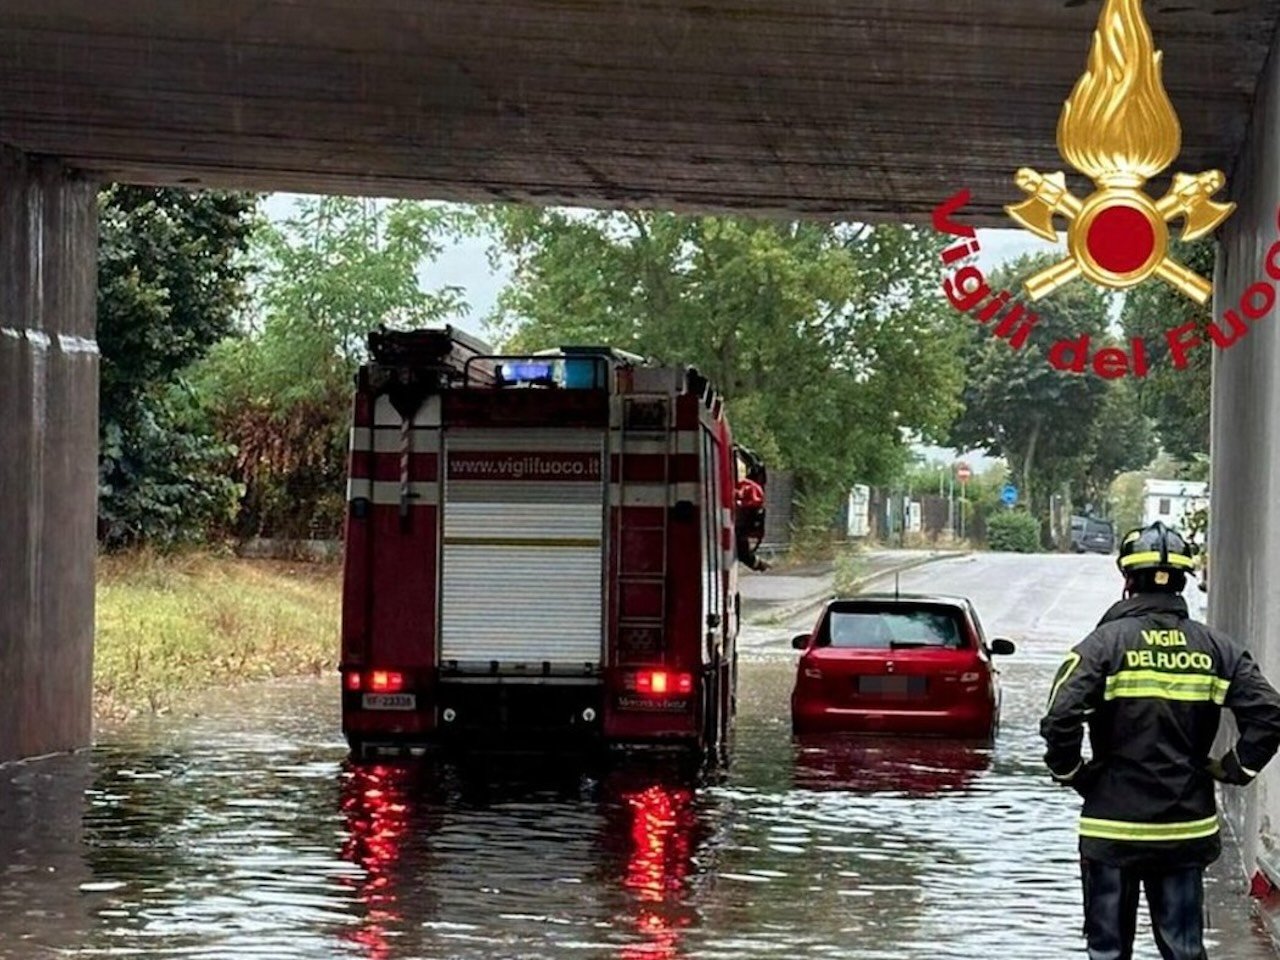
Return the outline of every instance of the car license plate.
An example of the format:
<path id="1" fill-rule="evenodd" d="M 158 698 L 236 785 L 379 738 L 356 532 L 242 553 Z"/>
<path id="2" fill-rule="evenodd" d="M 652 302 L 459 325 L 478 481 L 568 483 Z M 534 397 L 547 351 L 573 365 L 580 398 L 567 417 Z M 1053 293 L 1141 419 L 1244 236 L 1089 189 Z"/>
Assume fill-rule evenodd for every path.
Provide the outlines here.
<path id="1" fill-rule="evenodd" d="M 386 694 L 364 693 L 362 705 L 365 710 L 416 710 L 416 696 L 412 694 Z"/>
<path id="2" fill-rule="evenodd" d="M 885 697 L 921 696 L 927 693 L 927 678 L 907 676 L 863 676 L 858 678 L 858 692 L 863 695 Z"/>

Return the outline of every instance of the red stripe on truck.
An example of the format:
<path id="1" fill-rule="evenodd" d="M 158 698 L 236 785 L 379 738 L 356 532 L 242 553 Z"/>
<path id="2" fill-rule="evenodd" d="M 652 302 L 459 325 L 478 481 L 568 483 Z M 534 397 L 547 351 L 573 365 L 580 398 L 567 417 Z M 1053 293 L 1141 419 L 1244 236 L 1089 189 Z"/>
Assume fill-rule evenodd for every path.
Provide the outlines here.
<path id="1" fill-rule="evenodd" d="M 369 581 L 377 590 L 377 602 L 371 606 L 370 635 L 380 665 L 395 669 L 408 669 L 431 666 L 435 664 L 437 589 L 436 567 L 438 507 L 422 506 L 412 510 L 407 528 L 402 528 L 398 505 L 373 505 L 370 509 L 370 527 L 377 549 L 372 552 L 369 565 Z"/>
<path id="2" fill-rule="evenodd" d="M 613 454 L 611 458 L 611 477 L 616 483 L 620 477 L 622 482 L 640 483 L 685 482 L 697 482 L 699 478 L 699 458 L 697 454 L 630 454 L 625 452 L 621 454 Z"/>
<path id="3" fill-rule="evenodd" d="M 549 424 L 568 428 L 585 427 L 605 429 L 609 426 L 609 405 L 607 392 L 579 390 L 549 391 L 521 389 L 485 389 L 457 389 L 444 392 L 441 397 L 443 422 L 451 428 L 474 427 L 485 428 L 526 426 L 545 429 Z"/>
<path id="4" fill-rule="evenodd" d="M 399 482 L 401 478 L 401 455 L 397 453 L 371 453 L 367 451 L 352 451 L 350 475 L 352 479 L 369 479 L 382 482 Z M 435 481 L 438 477 L 438 456 L 434 453 L 410 453 L 409 480 L 413 482 L 426 482 Z"/>
<path id="5" fill-rule="evenodd" d="M 353 413 L 352 426 L 357 427 L 371 427 L 373 423 L 373 396 L 361 390 L 356 393 L 353 406 Z"/>

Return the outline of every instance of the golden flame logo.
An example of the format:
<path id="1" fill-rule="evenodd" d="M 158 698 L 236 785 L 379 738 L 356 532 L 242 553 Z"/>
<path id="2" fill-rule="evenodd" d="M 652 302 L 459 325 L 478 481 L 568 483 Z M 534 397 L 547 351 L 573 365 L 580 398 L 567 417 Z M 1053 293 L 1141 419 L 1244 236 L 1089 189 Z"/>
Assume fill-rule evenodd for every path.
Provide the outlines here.
<path id="1" fill-rule="evenodd" d="M 1201 304 L 1210 299 L 1211 283 L 1168 256 L 1169 222 L 1184 218 L 1182 240 L 1193 240 L 1211 232 L 1235 210 L 1235 203 L 1221 204 L 1210 199 L 1225 185 L 1225 176 L 1215 169 L 1194 175 L 1175 174 L 1169 192 L 1156 202 L 1141 188 L 1176 159 L 1181 149 L 1181 125 L 1163 84 L 1161 59 L 1139 0 L 1105 0 L 1086 70 L 1064 105 L 1057 130 L 1058 149 L 1066 162 L 1095 182 L 1096 190 L 1082 202 L 1070 193 L 1061 171 L 1045 176 L 1027 167 L 1019 170 L 1014 180 L 1030 198 L 1005 210 L 1021 226 L 1050 241 L 1059 239 L 1053 218 L 1060 215 L 1068 221 L 1068 258 L 1026 280 L 1026 292 L 1036 301 L 1079 276 L 1112 289 L 1127 289 L 1155 274 Z"/>

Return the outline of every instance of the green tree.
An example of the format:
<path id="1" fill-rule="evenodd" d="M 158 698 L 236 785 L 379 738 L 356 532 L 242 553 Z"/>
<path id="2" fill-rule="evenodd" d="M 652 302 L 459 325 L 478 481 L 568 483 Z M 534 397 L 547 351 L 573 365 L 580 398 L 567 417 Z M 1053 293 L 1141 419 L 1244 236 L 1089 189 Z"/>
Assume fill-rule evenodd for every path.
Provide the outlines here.
<path id="1" fill-rule="evenodd" d="M 1129 530 L 1141 525 L 1143 517 L 1143 495 L 1144 485 L 1147 475 L 1147 471 L 1128 471 L 1117 476 L 1113 481 L 1109 494 L 1112 505 L 1111 519 L 1115 522 L 1117 537 Z"/>
<path id="2" fill-rule="evenodd" d="M 466 310 L 459 288 L 427 289 L 422 277 L 458 227 L 455 213 L 445 207 L 405 201 L 389 203 L 342 197 L 298 199 L 291 215 L 278 223 L 263 223 L 252 239 L 258 272 L 248 330 L 219 344 L 194 375 L 210 429 L 237 450 L 233 474 L 246 490 L 236 530 L 240 536 L 263 535 L 295 538 L 338 535 L 342 517 L 346 445 L 352 378 L 363 356 L 365 335 L 379 324 L 403 329 L 442 321 Z"/>
<path id="3" fill-rule="evenodd" d="M 524 207 L 498 207 L 483 214 L 499 252 L 515 262 L 515 281 L 502 295 L 491 329 L 511 349 L 532 349 L 572 343 L 605 343 L 665 362 L 698 366 L 727 398 L 736 436 L 759 450 L 773 466 L 795 469 L 806 521 L 825 528 L 843 491 L 853 482 L 880 483 L 895 477 L 908 460 L 908 435 L 938 436 L 953 418 L 962 374 L 956 353 L 963 323 L 938 294 L 938 255 L 943 239 L 912 227 L 864 227 L 812 222 L 785 222 L 653 213 L 580 213 Z"/>
<path id="4" fill-rule="evenodd" d="M 99 499 L 100 532 L 108 548 L 146 541 L 162 544 L 199 538 L 209 524 L 226 519 L 239 492 L 225 472 L 231 451 L 215 443 L 189 416 L 191 407 L 181 386 L 181 372 L 231 331 L 244 299 L 248 266 L 244 255 L 253 226 L 256 198 L 248 194 L 151 189 L 116 185 L 99 194 L 100 229 L 97 337 L 101 353 Z"/>
<path id="5" fill-rule="evenodd" d="M 1142 409 L 1154 421 L 1159 441 L 1164 450 L 1180 460 L 1192 462 L 1198 454 L 1206 454 L 1209 448 L 1212 349 L 1202 348 L 1189 351 L 1187 369 L 1175 370 L 1169 361 L 1165 332 L 1188 323 L 1195 323 L 1207 344 L 1209 339 L 1204 332 L 1212 321 L 1210 306 L 1197 304 L 1166 284 L 1146 282 L 1127 293 L 1121 318 L 1126 337 L 1143 337 L 1147 347 L 1151 369 L 1139 386 Z M 1188 244 L 1172 243 L 1172 255 L 1203 276 L 1213 277 L 1216 252 L 1214 241 L 1205 239 Z"/>
<path id="6" fill-rule="evenodd" d="M 1068 285 L 1034 306 L 1040 319 L 1025 347 L 1016 350 L 975 323 L 965 351 L 969 375 L 962 397 L 964 410 L 951 431 L 954 446 L 979 447 L 1008 460 L 1012 476 L 1022 489 L 1022 497 L 1037 516 L 1044 516 L 1049 495 L 1079 474 L 1081 465 L 1092 441 L 1109 384 L 1096 376 L 1060 371 L 1049 365 L 1048 354 L 1055 341 L 1089 335 L 1094 349 L 1104 345 L 1108 300 L 1090 284 L 1077 283 Z M 990 278 L 992 289 L 1016 290 L 1021 279 L 1051 262 L 1047 257 L 1021 257 Z"/>
<path id="7" fill-rule="evenodd" d="M 1107 500 L 1111 484 L 1119 474 L 1147 465 L 1158 451 L 1150 421 L 1141 411 L 1138 392 L 1132 381 L 1126 378 L 1113 381 L 1107 386 L 1081 466 L 1079 481 L 1074 488 L 1076 505 L 1081 508 L 1091 504 L 1095 513 L 1100 511 Z"/>

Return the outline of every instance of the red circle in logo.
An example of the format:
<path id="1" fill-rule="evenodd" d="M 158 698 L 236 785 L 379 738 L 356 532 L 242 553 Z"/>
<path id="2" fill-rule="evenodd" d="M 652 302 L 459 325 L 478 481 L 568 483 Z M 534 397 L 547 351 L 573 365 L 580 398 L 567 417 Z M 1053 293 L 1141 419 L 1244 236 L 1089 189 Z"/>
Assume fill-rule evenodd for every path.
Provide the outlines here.
<path id="1" fill-rule="evenodd" d="M 1155 242 L 1154 228 L 1146 215 L 1141 211 L 1127 205 L 1115 205 L 1099 211 L 1088 226 L 1087 249 L 1099 267 L 1114 274 L 1123 275 L 1131 273 L 1144 266 L 1152 256 Z"/>

